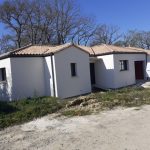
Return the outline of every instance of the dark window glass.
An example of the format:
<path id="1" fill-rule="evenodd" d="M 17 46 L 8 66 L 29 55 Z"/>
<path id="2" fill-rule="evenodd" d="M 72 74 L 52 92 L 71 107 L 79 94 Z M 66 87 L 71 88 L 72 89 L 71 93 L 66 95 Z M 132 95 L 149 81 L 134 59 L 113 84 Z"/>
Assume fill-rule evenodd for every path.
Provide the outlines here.
<path id="1" fill-rule="evenodd" d="M 76 72 L 76 63 L 71 63 L 71 76 L 76 76 L 77 75 Z"/>
<path id="2" fill-rule="evenodd" d="M 120 60 L 120 71 L 123 71 L 128 70 L 128 60 Z"/>
<path id="3" fill-rule="evenodd" d="M 1 76 L 0 74 L 1 77 L 1 81 L 6 81 L 6 69 L 5 68 L 1 68 L 0 71 Z"/>

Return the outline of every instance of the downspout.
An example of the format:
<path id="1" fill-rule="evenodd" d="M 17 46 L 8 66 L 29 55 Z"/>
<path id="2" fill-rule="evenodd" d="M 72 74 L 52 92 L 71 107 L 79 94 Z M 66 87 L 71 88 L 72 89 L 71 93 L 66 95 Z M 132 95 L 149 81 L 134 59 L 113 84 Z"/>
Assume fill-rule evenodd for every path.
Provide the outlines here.
<path id="1" fill-rule="evenodd" d="M 52 71 L 52 75 L 53 85 L 53 89 L 54 97 L 56 97 L 55 85 L 55 81 L 54 77 L 55 79 L 54 72 L 54 68 L 53 57 L 52 59 L 53 55 L 53 54 L 49 57 L 51 57 L 51 61 Z"/>

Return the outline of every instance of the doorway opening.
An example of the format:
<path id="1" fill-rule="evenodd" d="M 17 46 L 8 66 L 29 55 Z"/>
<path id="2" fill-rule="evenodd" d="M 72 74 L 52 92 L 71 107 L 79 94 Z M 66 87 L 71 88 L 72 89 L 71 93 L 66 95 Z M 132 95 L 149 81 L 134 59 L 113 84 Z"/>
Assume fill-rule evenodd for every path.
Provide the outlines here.
<path id="1" fill-rule="evenodd" d="M 95 64 L 94 63 L 90 63 L 90 72 L 91 80 L 91 84 L 94 85 L 95 83 Z"/>
<path id="2" fill-rule="evenodd" d="M 135 68 L 135 76 L 136 80 L 144 80 L 144 61 L 136 61 L 134 62 Z"/>

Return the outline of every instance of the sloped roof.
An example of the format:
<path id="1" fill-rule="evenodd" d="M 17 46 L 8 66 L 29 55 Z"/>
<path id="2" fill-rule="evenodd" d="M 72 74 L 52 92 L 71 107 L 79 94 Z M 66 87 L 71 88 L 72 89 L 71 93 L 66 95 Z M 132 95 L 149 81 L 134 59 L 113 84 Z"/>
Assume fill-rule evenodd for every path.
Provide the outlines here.
<path id="1" fill-rule="evenodd" d="M 144 53 L 147 51 L 143 49 L 142 49 L 127 47 L 122 47 L 111 45 L 101 44 L 103 45 L 99 45 L 91 47 L 93 50 L 95 55 L 102 55 L 106 54 L 121 53 Z"/>
<path id="2" fill-rule="evenodd" d="M 87 46 L 76 45 L 82 49 L 86 50 L 90 55 L 94 55 L 94 52 L 92 48 Z"/>
<path id="3" fill-rule="evenodd" d="M 25 48 L 12 52 L 12 54 L 17 55 L 39 55 L 43 54 L 48 51 L 49 47 L 50 46 L 30 46 Z"/>
<path id="4" fill-rule="evenodd" d="M 68 43 L 61 45 L 57 46 L 47 45 L 40 45 L 42 46 L 38 45 L 33 45 L 23 48 L 19 50 L 17 50 L 13 52 L 12 53 L 12 54 L 17 55 L 45 55 L 58 52 L 65 49 L 71 47 L 69 46 L 73 46 L 77 47 L 76 45 L 69 43 Z M 87 52 L 86 50 L 79 47 L 80 49 L 86 52 Z"/>
<path id="5" fill-rule="evenodd" d="M 24 48 L 22 48 L 18 50 L 13 51 L 12 54 L 15 55 L 44 55 L 48 54 L 55 53 L 71 46 L 73 44 L 68 43 L 67 44 L 59 45 L 60 46 L 45 45 L 31 45 Z"/>
<path id="6" fill-rule="evenodd" d="M 140 51 L 144 51 L 146 53 L 150 55 L 150 50 L 149 49 L 145 49 L 134 47 L 128 47 L 131 49 L 135 49 Z"/>
<path id="7" fill-rule="evenodd" d="M 39 46 L 41 45 L 29 45 L 13 51 L 7 52 L 9 53 L 5 53 L 1 55 L 0 54 L 0 59 L 1 59 L 12 56 L 46 56 L 50 55 L 54 53 L 56 53 L 72 46 L 76 47 L 92 56 L 105 55 L 109 54 L 126 53 L 145 53 L 150 54 L 150 51 L 148 50 L 143 49 L 134 47 L 122 47 L 111 45 L 109 45 L 103 44 L 90 47 L 78 45 L 73 44 L 69 43 L 61 45 L 58 46 L 46 45 Z"/>
<path id="8" fill-rule="evenodd" d="M 89 52 L 87 50 L 80 47 L 76 45 L 69 43 L 61 45 L 58 46 L 46 45 L 30 45 L 14 50 L 7 53 L 5 53 L 1 55 L 0 56 L 1 59 L 4 58 L 11 56 L 46 56 L 50 55 L 54 53 L 56 53 L 72 46 L 76 47 L 85 52 L 89 54 Z"/>
<path id="9" fill-rule="evenodd" d="M 88 52 L 89 52 L 90 55 L 96 55 L 94 56 L 99 55 L 104 55 L 118 53 L 149 53 L 150 55 L 150 51 L 144 49 L 133 47 L 123 47 L 111 45 L 101 44 L 102 45 L 91 46 L 93 47 L 82 46 L 78 45 L 78 47 L 79 47 L 86 50 Z"/>

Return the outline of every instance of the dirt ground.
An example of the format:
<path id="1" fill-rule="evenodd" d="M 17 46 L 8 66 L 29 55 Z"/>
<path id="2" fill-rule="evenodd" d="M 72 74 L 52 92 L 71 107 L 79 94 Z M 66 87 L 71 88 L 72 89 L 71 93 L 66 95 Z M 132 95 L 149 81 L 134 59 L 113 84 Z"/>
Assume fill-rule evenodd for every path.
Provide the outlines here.
<path id="1" fill-rule="evenodd" d="M 118 108 L 114 110 L 108 111 L 104 111 L 97 115 L 93 115 L 78 117 L 67 118 L 63 117 L 55 118 L 55 115 L 50 115 L 33 121 L 25 124 L 8 128 L 0 132 L 0 150 L 23 150 L 29 149 L 33 150 L 37 149 L 42 150 L 146 150 L 150 149 L 150 106 L 143 106 L 139 108 Z"/>

